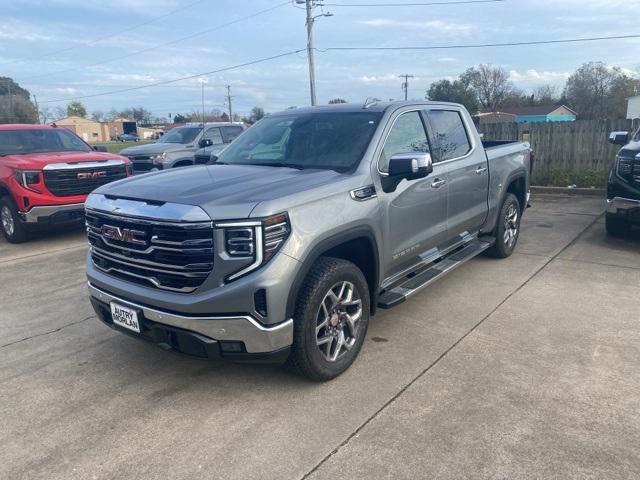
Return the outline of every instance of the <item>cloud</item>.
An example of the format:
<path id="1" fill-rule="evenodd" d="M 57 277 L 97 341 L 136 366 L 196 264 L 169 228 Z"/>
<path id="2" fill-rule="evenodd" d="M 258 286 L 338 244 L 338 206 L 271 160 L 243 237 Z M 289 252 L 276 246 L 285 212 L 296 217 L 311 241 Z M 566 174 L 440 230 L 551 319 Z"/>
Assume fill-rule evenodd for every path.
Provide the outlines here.
<path id="1" fill-rule="evenodd" d="M 413 28 L 416 29 L 428 29 L 443 32 L 469 32 L 477 29 L 476 27 L 458 22 L 448 22 L 440 20 L 419 21 L 397 20 L 378 18 L 360 21 L 361 24 L 373 27 Z"/>
<path id="2" fill-rule="evenodd" d="M 533 69 L 529 69 L 522 73 L 512 69 L 509 73 L 511 81 L 517 84 L 528 85 L 538 85 L 548 83 L 556 84 L 565 82 L 572 73 L 566 72 L 540 71 Z"/>

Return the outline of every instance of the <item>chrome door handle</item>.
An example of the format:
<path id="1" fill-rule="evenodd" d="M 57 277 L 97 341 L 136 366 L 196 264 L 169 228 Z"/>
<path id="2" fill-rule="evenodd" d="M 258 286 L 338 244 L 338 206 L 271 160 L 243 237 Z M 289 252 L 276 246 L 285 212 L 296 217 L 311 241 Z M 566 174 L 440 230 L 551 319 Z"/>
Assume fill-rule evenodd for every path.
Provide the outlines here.
<path id="1" fill-rule="evenodd" d="M 487 167 L 480 167 L 475 170 L 475 173 L 479 175 L 480 175 L 487 171 Z"/>
<path id="2" fill-rule="evenodd" d="M 440 188 L 445 185 L 447 184 L 446 180 L 435 179 L 431 184 L 431 187 L 436 189 Z"/>

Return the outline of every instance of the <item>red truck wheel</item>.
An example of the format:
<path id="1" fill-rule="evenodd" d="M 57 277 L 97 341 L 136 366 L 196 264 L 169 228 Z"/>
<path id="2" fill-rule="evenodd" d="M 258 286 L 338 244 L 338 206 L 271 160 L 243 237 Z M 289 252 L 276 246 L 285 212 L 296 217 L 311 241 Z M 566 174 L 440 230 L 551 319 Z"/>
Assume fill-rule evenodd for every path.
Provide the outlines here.
<path id="1" fill-rule="evenodd" d="M 21 222 L 17 210 L 13 201 L 10 197 L 6 196 L 0 199 L 0 225 L 6 239 L 11 243 L 21 243 L 26 242 L 29 238 L 28 233 Z"/>

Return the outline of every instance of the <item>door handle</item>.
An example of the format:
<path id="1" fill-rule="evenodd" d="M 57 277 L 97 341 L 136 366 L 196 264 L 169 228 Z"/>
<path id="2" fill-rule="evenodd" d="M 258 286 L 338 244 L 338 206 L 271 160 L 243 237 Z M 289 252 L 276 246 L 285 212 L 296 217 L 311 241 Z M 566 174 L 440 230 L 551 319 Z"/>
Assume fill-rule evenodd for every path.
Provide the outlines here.
<path id="1" fill-rule="evenodd" d="M 476 174 L 480 175 L 487 171 L 487 167 L 478 167 L 475 171 Z"/>
<path id="2" fill-rule="evenodd" d="M 431 187 L 436 189 L 440 188 L 445 185 L 447 184 L 446 180 L 435 179 L 431 184 Z"/>

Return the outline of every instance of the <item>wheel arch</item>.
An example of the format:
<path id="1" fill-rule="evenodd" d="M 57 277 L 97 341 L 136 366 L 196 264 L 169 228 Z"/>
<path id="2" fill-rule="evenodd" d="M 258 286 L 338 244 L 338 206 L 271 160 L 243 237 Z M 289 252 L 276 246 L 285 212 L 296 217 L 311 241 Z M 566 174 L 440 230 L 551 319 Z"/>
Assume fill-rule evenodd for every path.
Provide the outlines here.
<path id="1" fill-rule="evenodd" d="M 315 262 L 322 256 L 338 258 L 350 261 L 360 268 L 366 279 L 369 287 L 371 315 L 375 314 L 376 309 L 379 283 L 379 259 L 377 243 L 373 231 L 367 227 L 358 227 L 341 233 L 324 240 L 317 244 L 306 257 L 295 278 L 288 296 L 286 309 L 287 318 L 291 318 L 295 310 L 296 303 L 299 293 L 304 281 Z"/>

